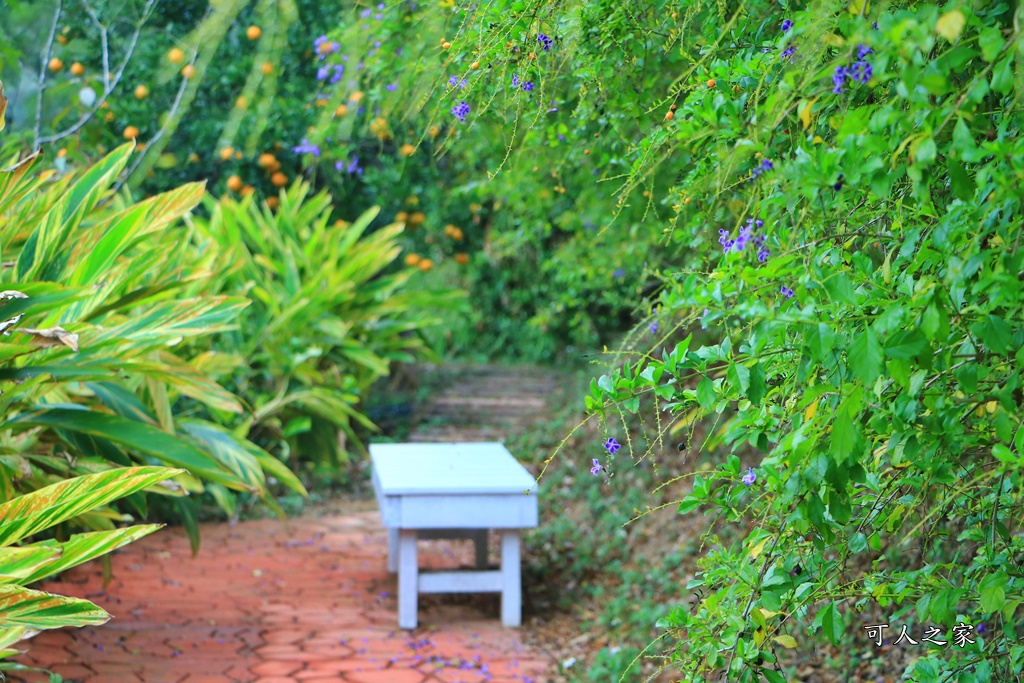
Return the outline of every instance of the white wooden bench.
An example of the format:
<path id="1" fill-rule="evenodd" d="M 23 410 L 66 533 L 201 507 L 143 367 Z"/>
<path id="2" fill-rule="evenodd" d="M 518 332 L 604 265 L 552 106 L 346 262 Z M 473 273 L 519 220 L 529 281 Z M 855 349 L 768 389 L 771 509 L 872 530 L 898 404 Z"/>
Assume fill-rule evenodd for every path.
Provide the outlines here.
<path id="1" fill-rule="evenodd" d="M 499 443 L 411 443 L 407 444 L 371 444 L 372 480 L 383 521 L 389 532 L 388 571 L 398 572 L 399 628 L 417 628 L 418 593 L 501 592 L 501 616 L 503 625 L 513 627 L 521 625 L 520 529 L 538 526 L 538 508 L 535 478 Z M 472 538 L 476 545 L 476 569 L 419 573 L 416 540 L 428 538 Z M 487 570 L 487 532 L 495 528 L 501 535 L 500 569 Z"/>

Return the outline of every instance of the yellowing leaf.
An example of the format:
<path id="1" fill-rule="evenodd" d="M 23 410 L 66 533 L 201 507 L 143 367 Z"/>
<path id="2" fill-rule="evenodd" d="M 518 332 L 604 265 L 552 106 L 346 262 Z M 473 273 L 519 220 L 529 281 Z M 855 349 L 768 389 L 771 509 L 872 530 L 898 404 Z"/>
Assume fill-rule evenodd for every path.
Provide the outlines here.
<path id="1" fill-rule="evenodd" d="M 935 30 L 941 36 L 950 42 L 955 42 L 961 34 L 966 22 L 965 18 L 960 10 L 955 9 L 946 13 L 938 19 Z"/>
<path id="2" fill-rule="evenodd" d="M 799 113 L 799 117 L 805 129 L 809 128 L 812 118 L 812 107 L 818 98 L 816 98 L 807 102 L 802 108 Z"/>
<path id="3" fill-rule="evenodd" d="M 833 47 L 842 47 L 845 43 L 845 39 L 837 34 L 826 32 L 822 38 L 822 42 L 827 45 Z"/>
<path id="4" fill-rule="evenodd" d="M 750 551 L 750 555 L 751 559 L 756 559 L 762 552 L 766 544 L 770 537 L 766 537 L 753 546 Z"/>
<path id="5" fill-rule="evenodd" d="M 0 82 L 0 131 L 4 130 L 5 124 L 5 113 L 8 100 L 7 99 L 4 94 L 4 88 L 2 82 Z"/>
<path id="6" fill-rule="evenodd" d="M 788 649 L 792 649 L 797 647 L 797 643 L 793 637 L 789 635 L 784 635 L 780 636 L 773 637 L 773 641 L 784 647 Z"/>
<path id="7" fill-rule="evenodd" d="M 858 15 L 866 14 L 870 9 L 870 2 L 867 0 L 851 0 L 848 10 L 851 14 Z"/>
<path id="8" fill-rule="evenodd" d="M 774 611 L 768 610 L 764 608 L 755 608 L 754 612 L 755 611 L 759 612 L 762 617 L 766 620 L 774 616 L 781 614 L 781 612 Z"/>
<path id="9" fill-rule="evenodd" d="M 822 137 L 821 136 L 815 135 L 813 139 L 812 138 L 812 143 L 817 144 L 823 143 L 824 141 Z"/>
<path id="10" fill-rule="evenodd" d="M 805 422 L 810 421 L 816 415 L 818 407 L 817 404 L 817 399 L 805 409 L 804 414 L 804 418 Z"/>
<path id="11" fill-rule="evenodd" d="M 998 406 L 998 401 L 991 401 L 985 404 L 986 411 L 990 414 L 994 414 Z"/>

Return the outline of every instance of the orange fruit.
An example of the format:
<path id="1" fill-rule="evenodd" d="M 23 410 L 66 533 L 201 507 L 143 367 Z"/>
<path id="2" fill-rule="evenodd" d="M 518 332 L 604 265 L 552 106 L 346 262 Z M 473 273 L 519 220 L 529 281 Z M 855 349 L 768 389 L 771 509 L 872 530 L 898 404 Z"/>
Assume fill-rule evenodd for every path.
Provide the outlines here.
<path id="1" fill-rule="evenodd" d="M 671 111 L 667 112 L 665 116 L 665 120 L 670 121 L 675 118 L 674 117 L 674 112 Z"/>
<path id="2" fill-rule="evenodd" d="M 339 219 L 334 222 L 335 227 L 343 228 L 347 227 L 351 224 L 343 219 Z"/>
<path id="3" fill-rule="evenodd" d="M 273 196 L 266 199 L 266 203 L 271 210 L 273 210 L 277 208 L 279 204 L 279 198 Z"/>
<path id="4" fill-rule="evenodd" d="M 418 264 L 421 271 L 426 272 L 430 270 L 433 265 L 432 261 L 428 258 L 429 259 L 422 259 Z"/>
<path id="5" fill-rule="evenodd" d="M 67 152 L 66 148 L 61 148 L 58 152 L 57 156 L 59 157 L 57 158 L 62 158 L 66 157 Z"/>
<path id="6" fill-rule="evenodd" d="M 286 185 L 288 181 L 288 179 L 286 175 L 278 171 L 274 173 L 271 177 L 271 182 L 276 186 L 280 187 Z"/>
<path id="7" fill-rule="evenodd" d="M 672 20 L 673 19 L 677 19 L 678 18 L 678 14 L 677 12 L 673 12 L 671 15 Z"/>
<path id="8" fill-rule="evenodd" d="M 81 76 L 85 73 L 85 69 L 83 65 L 78 62 L 74 62 L 70 68 L 71 73 L 76 76 Z"/>
<path id="9" fill-rule="evenodd" d="M 462 265 L 465 265 L 469 263 L 469 258 L 468 254 L 464 253 L 457 253 L 455 257 L 456 262 Z"/>
<path id="10" fill-rule="evenodd" d="M 113 112 L 112 111 L 108 111 L 104 116 L 104 120 L 107 122 L 111 122 L 114 120 L 115 116 Z"/>
<path id="11" fill-rule="evenodd" d="M 139 153 L 144 152 L 147 147 L 147 145 L 143 143 L 139 143 L 136 147 L 135 152 Z M 146 177 L 150 177 L 152 176 L 148 176 Z"/>
<path id="12" fill-rule="evenodd" d="M 197 163 L 200 161 L 200 157 L 195 153 L 194 152 L 189 154 L 188 159 L 189 163 Z"/>
<path id="13" fill-rule="evenodd" d="M 123 138 L 130 140 L 134 139 L 138 137 L 140 133 L 139 129 L 135 126 L 129 125 L 124 129 L 123 134 Z"/>
<path id="14" fill-rule="evenodd" d="M 242 196 L 247 196 L 253 193 L 255 190 L 254 186 L 250 185 L 244 185 L 241 191 Z"/>
<path id="15" fill-rule="evenodd" d="M 421 260 L 421 257 L 414 253 L 411 253 L 406 256 L 404 261 L 407 266 L 415 266 L 419 264 Z"/>
<path id="16" fill-rule="evenodd" d="M 412 156 L 416 150 L 415 146 L 407 143 L 402 146 L 399 151 L 403 156 L 408 157 Z"/>
<path id="17" fill-rule="evenodd" d="M 458 228 L 454 228 L 451 234 L 452 238 L 457 241 L 461 241 L 463 238 L 463 232 Z"/>
<path id="18" fill-rule="evenodd" d="M 148 96 L 150 92 L 149 88 L 145 85 L 140 85 L 135 88 L 134 94 L 136 98 L 140 100 L 144 99 Z"/>
<path id="19" fill-rule="evenodd" d="M 264 153 L 260 155 L 258 161 L 258 165 L 263 168 L 269 168 L 277 161 L 275 155 L 268 153 Z"/>
<path id="20" fill-rule="evenodd" d="M 280 170 L 281 166 L 280 162 L 275 159 L 272 164 L 265 169 L 270 173 L 274 173 Z"/>
<path id="21" fill-rule="evenodd" d="M 220 156 L 222 160 L 226 161 L 231 159 L 234 154 L 234 148 L 229 146 L 225 148 L 220 151 Z"/>
<path id="22" fill-rule="evenodd" d="M 178 64 L 184 61 L 185 55 L 181 49 L 177 48 L 172 48 L 168 53 L 168 60 L 174 64 Z"/>
<path id="23" fill-rule="evenodd" d="M 435 138 L 438 136 L 440 131 L 438 126 L 435 125 L 430 128 L 429 133 L 431 137 L 431 138 Z"/>
<path id="24" fill-rule="evenodd" d="M 57 35 L 56 38 L 57 42 L 62 45 L 67 45 L 69 41 L 69 40 L 66 36 L 61 34 L 62 35 Z"/>
<path id="25" fill-rule="evenodd" d="M 584 151 L 584 155 L 588 155 L 588 157 L 590 153 L 590 149 L 585 149 Z"/>
<path id="26" fill-rule="evenodd" d="M 691 198 L 688 197 L 684 199 L 684 204 L 688 204 L 691 203 Z"/>
<path id="27" fill-rule="evenodd" d="M 246 34 L 249 39 L 254 41 L 259 39 L 262 35 L 262 31 L 260 27 L 255 25 L 253 25 L 247 28 Z"/>
<path id="28" fill-rule="evenodd" d="M 58 72 L 63 69 L 64 64 L 59 58 L 55 57 L 49 61 L 48 66 L 49 69 L 54 72 Z"/>
<path id="29" fill-rule="evenodd" d="M 193 77 L 195 71 L 193 65 L 187 65 L 181 70 L 181 74 L 185 79 L 189 79 Z"/>
<path id="30" fill-rule="evenodd" d="M 408 216 L 406 212 L 398 212 L 395 217 L 395 222 L 404 222 L 407 220 Z"/>
<path id="31" fill-rule="evenodd" d="M 474 61 L 470 66 L 470 68 L 474 70 L 479 68 L 479 66 L 480 66 L 478 61 Z"/>
<path id="32" fill-rule="evenodd" d="M 241 178 L 237 175 L 233 175 L 228 178 L 227 183 L 228 189 L 235 192 L 239 192 L 243 188 L 244 184 Z"/>
<path id="33" fill-rule="evenodd" d="M 716 83 L 717 82 L 713 79 L 709 79 L 707 82 L 707 87 L 711 88 L 715 87 Z"/>
<path id="34" fill-rule="evenodd" d="M 361 101 L 363 97 L 363 93 L 360 91 L 356 91 L 349 96 L 349 101 L 353 102 L 357 102 Z"/>
<path id="35" fill-rule="evenodd" d="M 451 43 L 449 42 L 445 42 L 441 44 L 442 49 L 446 50 L 450 49 L 451 45 Z"/>
<path id="36" fill-rule="evenodd" d="M 408 218 L 408 223 L 413 226 L 417 226 L 425 222 L 426 218 L 425 213 L 417 211 L 411 214 Z"/>
<path id="37" fill-rule="evenodd" d="M 241 151 L 236 151 L 234 157 L 237 160 L 241 160 L 243 155 Z"/>
<path id="38" fill-rule="evenodd" d="M 269 62 L 264 62 L 261 67 L 261 70 L 264 75 L 270 75 L 274 69 L 273 65 Z"/>
<path id="39" fill-rule="evenodd" d="M 346 115 L 348 110 L 347 105 L 343 104 L 337 107 L 334 114 L 337 117 L 341 117 Z"/>

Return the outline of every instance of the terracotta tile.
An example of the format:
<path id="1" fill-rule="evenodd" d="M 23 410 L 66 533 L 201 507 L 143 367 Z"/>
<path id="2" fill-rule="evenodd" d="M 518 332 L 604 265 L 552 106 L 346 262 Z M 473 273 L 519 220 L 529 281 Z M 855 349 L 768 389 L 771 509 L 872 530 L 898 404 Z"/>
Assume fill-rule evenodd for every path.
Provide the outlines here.
<path id="1" fill-rule="evenodd" d="M 346 674 L 346 679 L 351 683 L 423 683 L 425 676 L 419 671 L 408 669 L 388 669 L 384 670 L 359 672 L 351 672 Z"/>
<path id="2" fill-rule="evenodd" d="M 300 662 L 277 661 L 266 661 L 250 667 L 251 672 L 259 676 L 288 676 L 300 670 L 302 666 Z"/>

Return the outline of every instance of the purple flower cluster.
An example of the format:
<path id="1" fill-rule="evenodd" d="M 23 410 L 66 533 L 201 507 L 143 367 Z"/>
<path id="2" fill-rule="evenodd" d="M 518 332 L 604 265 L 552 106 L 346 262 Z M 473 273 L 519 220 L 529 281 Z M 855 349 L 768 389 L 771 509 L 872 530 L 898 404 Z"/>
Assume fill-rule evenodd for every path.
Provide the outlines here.
<path id="1" fill-rule="evenodd" d="M 593 466 L 591 469 L 591 474 L 595 476 L 599 475 L 602 470 L 605 468 L 600 464 L 597 458 L 592 459 Z"/>
<path id="2" fill-rule="evenodd" d="M 318 145 L 309 143 L 308 139 L 303 138 L 300 145 L 294 147 L 293 152 L 297 154 L 305 154 L 309 153 L 318 158 L 321 154 L 321 151 Z"/>
<path id="3" fill-rule="evenodd" d="M 784 19 L 781 25 L 781 29 L 783 33 L 787 32 L 793 28 L 793 23 L 789 18 Z"/>
<path id="4" fill-rule="evenodd" d="M 786 48 L 782 51 L 782 57 L 786 59 L 791 59 L 797 48 L 791 44 L 788 44 Z"/>
<path id="5" fill-rule="evenodd" d="M 532 81 L 520 81 L 518 74 L 513 74 L 511 83 L 512 87 L 521 87 L 522 90 L 528 92 L 533 90 L 535 86 Z"/>
<path id="6" fill-rule="evenodd" d="M 785 286 L 782 286 L 780 292 L 787 298 L 792 298 L 794 295 L 794 290 Z"/>
<path id="7" fill-rule="evenodd" d="M 872 49 L 864 45 L 858 45 L 858 60 L 851 66 L 838 65 L 833 75 L 834 93 L 841 94 L 843 86 L 846 84 L 847 79 L 851 78 L 861 83 L 866 83 L 871 80 L 873 73 L 872 65 L 865 60 L 868 55 L 872 54 Z"/>
<path id="8" fill-rule="evenodd" d="M 325 59 L 328 54 L 332 54 L 336 52 L 340 49 L 340 45 L 336 42 L 329 40 L 326 35 L 322 35 L 314 40 L 314 44 L 315 52 L 319 55 L 319 59 L 321 60 Z"/>
<path id="9" fill-rule="evenodd" d="M 512 81 L 511 80 L 512 87 L 518 87 L 520 83 L 520 82 L 519 78 L 517 74 L 513 74 Z"/>
<path id="10" fill-rule="evenodd" d="M 468 83 L 466 79 L 459 80 L 458 77 L 453 75 L 449 79 L 447 84 L 451 87 L 458 87 L 461 89 L 465 88 Z"/>
<path id="11" fill-rule="evenodd" d="M 742 251 L 748 243 L 752 243 L 758 250 L 757 254 L 759 262 L 765 262 L 771 255 L 763 235 L 754 235 L 754 229 L 763 227 L 763 221 L 759 219 L 748 219 L 746 225 L 741 228 L 738 236 L 734 239 L 729 238 L 729 231 L 723 229 L 719 230 L 720 237 L 718 242 L 723 246 L 724 254 L 733 251 L 738 252 Z"/>
<path id="12" fill-rule="evenodd" d="M 330 84 L 336 84 L 342 79 L 344 72 L 344 66 L 341 64 L 335 64 L 330 66 L 323 66 L 317 69 L 317 79 L 321 81 L 326 80 L 330 74 L 330 82 Z M 332 70 L 334 75 L 331 75 Z"/>
<path id="13" fill-rule="evenodd" d="M 359 164 L 358 156 L 350 155 L 348 165 L 343 161 L 336 162 L 335 169 L 339 171 L 343 170 L 350 175 L 361 175 L 363 172 L 363 168 Z"/>
<path id="14" fill-rule="evenodd" d="M 612 275 L 613 279 L 618 279 L 624 277 L 625 273 L 625 272 L 622 268 L 615 270 Z"/>
<path id="15" fill-rule="evenodd" d="M 466 118 L 470 111 L 469 105 L 464 100 L 451 109 L 451 113 L 461 122 L 465 122 Z"/>
<path id="16" fill-rule="evenodd" d="M 528 92 L 532 91 L 534 88 L 534 84 L 532 81 L 528 81 L 523 83 L 521 87 L 523 91 Z"/>
<path id="17" fill-rule="evenodd" d="M 774 165 L 770 160 L 766 158 L 762 162 L 759 166 L 754 168 L 752 172 L 752 179 L 755 179 L 764 173 L 774 169 Z"/>
<path id="18" fill-rule="evenodd" d="M 656 334 L 659 328 L 659 322 L 655 321 L 650 324 L 649 329 L 650 334 Z"/>
<path id="19" fill-rule="evenodd" d="M 614 455 L 622 446 L 613 438 L 609 437 L 603 446 L 607 450 L 610 455 Z"/>
<path id="20" fill-rule="evenodd" d="M 751 486 L 756 480 L 756 474 L 753 468 L 748 468 L 748 472 L 742 477 L 742 482 L 747 486 Z"/>
<path id="21" fill-rule="evenodd" d="M 541 44 L 544 51 L 548 51 L 551 49 L 553 42 L 551 38 L 545 34 L 538 34 L 537 41 Z"/>

